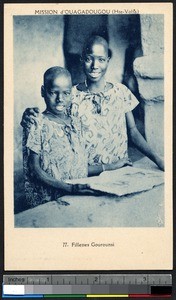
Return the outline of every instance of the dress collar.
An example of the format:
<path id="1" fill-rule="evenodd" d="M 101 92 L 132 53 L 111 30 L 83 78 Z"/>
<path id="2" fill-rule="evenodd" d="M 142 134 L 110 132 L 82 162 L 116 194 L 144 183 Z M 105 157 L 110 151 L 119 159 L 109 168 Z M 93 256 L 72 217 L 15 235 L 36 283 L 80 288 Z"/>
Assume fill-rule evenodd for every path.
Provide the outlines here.
<path id="1" fill-rule="evenodd" d="M 99 91 L 95 92 L 89 90 L 86 80 L 84 81 L 86 82 L 80 83 L 77 85 L 76 84 L 76 89 L 81 92 L 84 92 L 90 95 L 92 94 L 93 95 L 97 95 L 95 94 L 99 95 L 103 94 L 107 92 L 114 87 L 113 83 L 107 82 L 105 82 L 105 86 L 103 91 Z"/>

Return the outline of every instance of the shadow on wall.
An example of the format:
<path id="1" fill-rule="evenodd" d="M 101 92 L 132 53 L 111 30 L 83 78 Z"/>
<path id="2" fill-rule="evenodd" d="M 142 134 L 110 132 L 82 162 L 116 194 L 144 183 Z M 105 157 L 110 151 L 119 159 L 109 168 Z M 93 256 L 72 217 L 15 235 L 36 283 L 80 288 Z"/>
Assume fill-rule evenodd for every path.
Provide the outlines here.
<path id="1" fill-rule="evenodd" d="M 65 66 L 71 72 L 74 84 L 84 80 L 84 76 L 80 60 L 83 45 L 86 39 L 92 34 L 99 34 L 108 40 L 112 53 L 112 58 L 109 65 L 106 79 L 115 82 L 122 82 L 130 87 L 131 79 L 133 75 L 131 67 L 134 59 L 136 55 L 140 56 L 141 43 L 140 24 L 140 19 L 139 15 L 103 15 L 82 16 L 15 16 L 14 21 L 14 116 L 14 179 L 15 201 L 15 212 L 26 209 L 25 203 L 21 198 L 23 199 L 23 174 L 22 151 L 22 130 L 20 123 L 23 111 L 28 107 L 39 107 L 42 111 L 44 108 L 44 102 L 40 95 L 40 88 L 42 84 L 44 70 L 55 65 Z M 133 81 L 134 92 L 137 96 L 137 87 Z M 141 114 L 137 111 L 136 116 L 142 120 Z"/>

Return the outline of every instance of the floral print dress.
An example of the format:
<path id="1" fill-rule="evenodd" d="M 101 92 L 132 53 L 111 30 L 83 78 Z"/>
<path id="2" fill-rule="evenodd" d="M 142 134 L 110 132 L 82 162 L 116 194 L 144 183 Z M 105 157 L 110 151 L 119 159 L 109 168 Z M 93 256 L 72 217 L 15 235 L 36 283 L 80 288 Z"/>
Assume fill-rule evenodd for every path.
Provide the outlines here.
<path id="1" fill-rule="evenodd" d="M 119 83 L 117 84 L 109 84 L 111 88 L 108 89 L 101 93 L 94 93 L 87 91 L 81 91 L 77 89 L 79 85 L 73 87 L 72 114 L 81 118 L 83 129 L 83 134 L 85 141 L 89 165 L 101 164 L 102 163 L 106 164 L 116 162 L 120 159 L 124 158 L 128 156 L 127 134 L 127 130 L 125 114 L 126 113 L 133 110 L 137 106 L 139 102 L 127 87 Z"/>
<path id="2" fill-rule="evenodd" d="M 23 163 L 24 169 L 25 191 L 27 203 L 32 207 L 55 199 L 63 195 L 63 192 L 45 184 L 36 179 L 35 174 L 32 174 L 31 169 L 29 166 L 30 151 L 37 153 L 40 157 L 40 166 L 46 173 L 59 181 L 63 181 L 69 179 L 73 179 L 87 177 L 88 173 L 88 165 L 84 142 L 83 143 L 81 124 L 79 119 L 72 117 L 71 125 L 60 124 L 50 120 L 44 115 L 40 115 L 36 120 L 36 124 L 31 125 L 30 131 L 24 130 L 23 135 Z"/>

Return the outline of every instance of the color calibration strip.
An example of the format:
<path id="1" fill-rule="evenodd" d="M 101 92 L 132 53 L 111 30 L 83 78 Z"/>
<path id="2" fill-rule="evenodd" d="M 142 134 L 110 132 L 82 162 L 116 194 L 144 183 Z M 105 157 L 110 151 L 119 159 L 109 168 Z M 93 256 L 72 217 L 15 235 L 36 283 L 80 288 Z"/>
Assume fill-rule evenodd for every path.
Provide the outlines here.
<path id="1" fill-rule="evenodd" d="M 7 298 L 11 299 L 15 299 L 34 298 L 52 298 L 74 298 L 156 298 L 171 298 L 171 295 L 164 295 L 158 294 L 158 295 L 140 294 L 133 294 L 129 295 L 121 294 L 123 295 L 117 294 L 113 295 L 105 294 L 107 295 L 102 294 L 98 294 L 92 295 L 94 294 L 89 295 L 79 294 L 67 295 L 69 294 L 64 295 L 60 294 L 58 295 L 54 294 L 50 295 L 42 295 L 36 294 L 38 295 L 33 294 L 31 295 L 24 295 L 20 296 L 18 295 L 14 296 L 10 295 L 2 295 L 3 300 L 4 299 Z"/>
<path id="2" fill-rule="evenodd" d="M 101 298 L 106 297 L 139 298 L 143 297 L 147 298 L 156 297 L 171 297 L 172 291 L 172 274 L 126 274 L 128 275 L 120 274 L 112 274 L 114 275 L 104 274 L 98 275 L 92 274 L 74 275 L 69 275 L 3 275 L 3 298 L 66 298 L 70 297 L 74 298 L 82 297 L 86 298 L 101 297 Z"/>

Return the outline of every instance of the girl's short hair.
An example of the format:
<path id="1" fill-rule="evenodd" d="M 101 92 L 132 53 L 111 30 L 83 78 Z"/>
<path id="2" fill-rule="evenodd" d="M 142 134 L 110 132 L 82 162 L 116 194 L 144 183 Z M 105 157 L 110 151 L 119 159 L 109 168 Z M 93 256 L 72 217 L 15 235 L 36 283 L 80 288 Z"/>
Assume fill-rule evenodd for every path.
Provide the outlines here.
<path id="1" fill-rule="evenodd" d="M 70 72 L 66 69 L 62 67 L 58 66 L 53 66 L 55 67 L 52 67 L 46 70 L 43 76 L 44 86 L 48 85 L 53 82 L 53 81 L 57 76 L 62 75 L 66 77 L 69 77 L 71 81 L 71 76 Z"/>
<path id="2" fill-rule="evenodd" d="M 105 48 L 106 50 L 107 48 L 108 56 L 110 59 L 112 56 L 112 52 L 106 39 L 98 35 L 93 35 L 89 37 L 86 41 L 83 47 L 82 56 L 83 57 L 85 57 L 86 54 L 90 53 L 92 45 L 96 43 L 102 44 Z"/>

